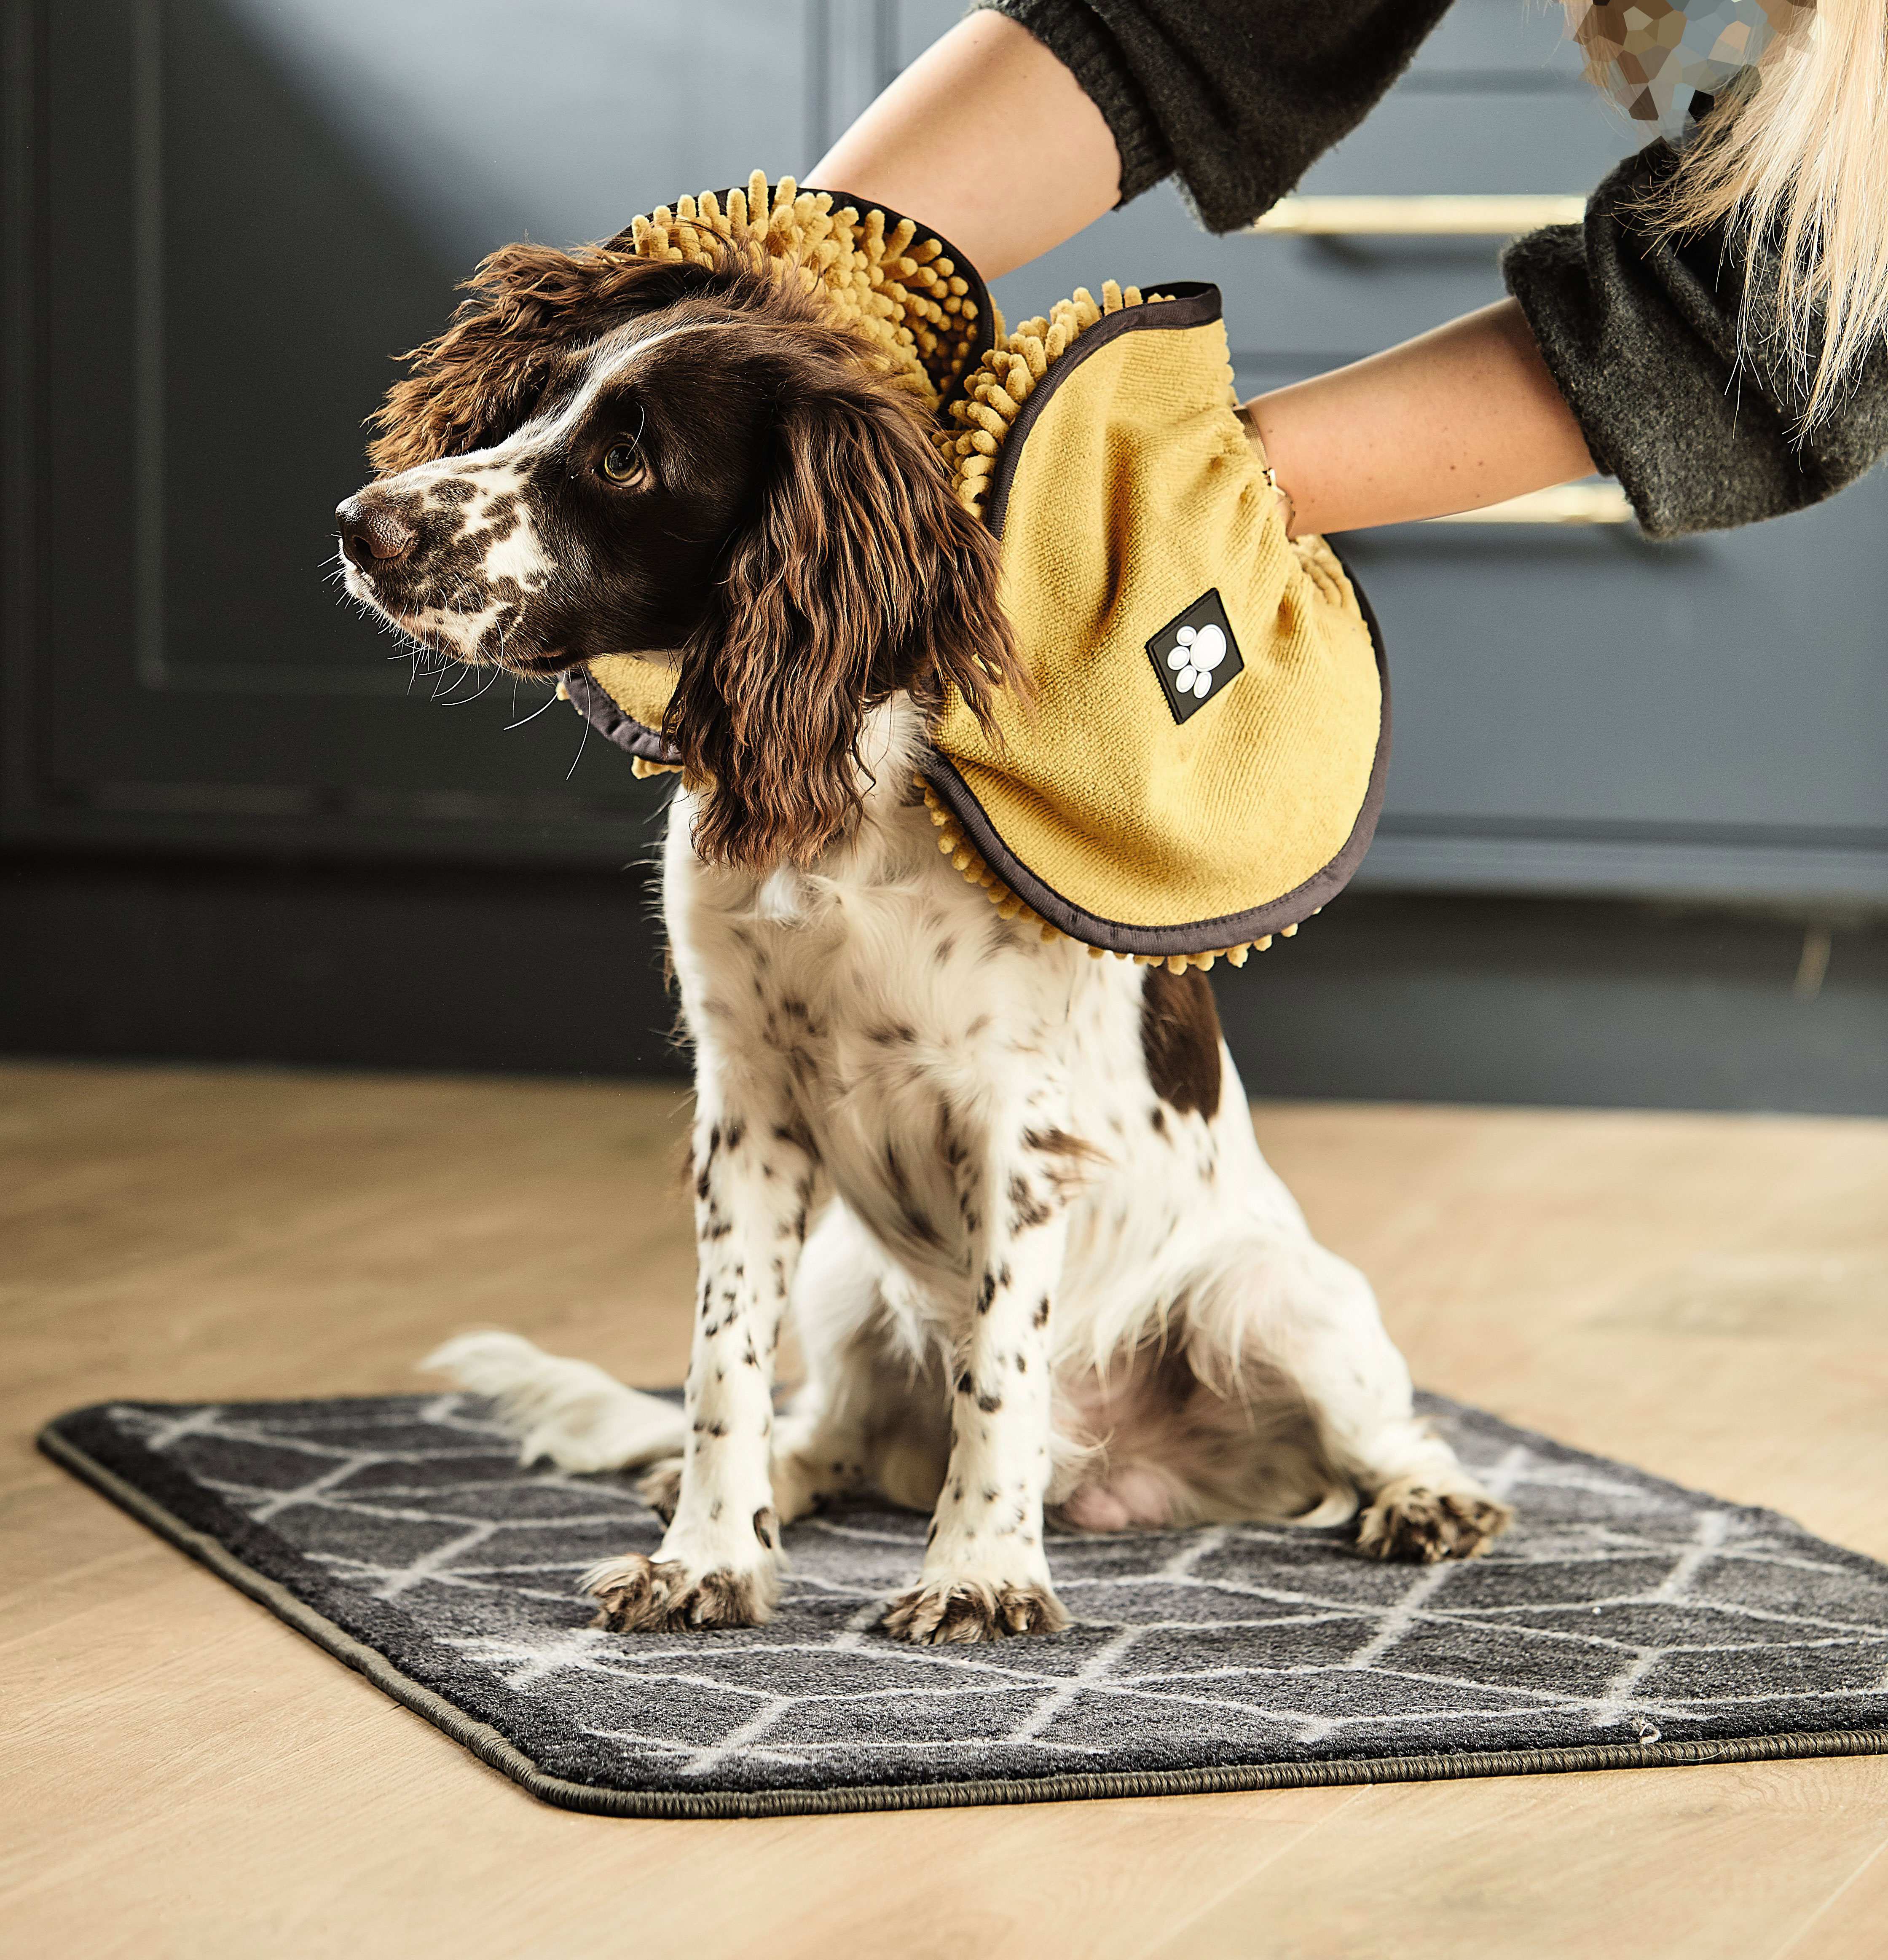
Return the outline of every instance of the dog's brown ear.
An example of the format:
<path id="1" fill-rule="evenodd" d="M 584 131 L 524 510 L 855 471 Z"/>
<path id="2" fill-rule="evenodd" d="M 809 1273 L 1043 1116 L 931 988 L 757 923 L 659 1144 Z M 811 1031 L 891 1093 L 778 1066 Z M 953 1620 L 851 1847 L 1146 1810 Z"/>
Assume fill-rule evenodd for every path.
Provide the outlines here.
<path id="1" fill-rule="evenodd" d="M 1013 634 L 998 603 L 997 543 L 979 520 L 957 502 L 917 410 L 898 390 L 870 377 L 834 385 L 823 374 L 818 383 L 782 392 L 771 459 L 753 523 L 734 540 L 710 615 L 685 648 L 664 732 L 705 793 L 693 841 L 705 858 L 756 868 L 809 862 L 845 829 L 861 799 L 858 741 L 866 712 L 902 689 L 932 707 L 951 682 L 984 721 L 995 689 L 1018 678 Z"/>
<path id="2" fill-rule="evenodd" d="M 368 461 L 383 476 L 487 447 L 502 440 L 528 418 L 559 355 L 580 347 L 632 317 L 685 298 L 715 276 L 712 269 L 691 264 L 638 259 L 613 243 L 568 252 L 527 243 L 510 244 L 488 256 L 464 285 L 467 294 L 445 332 L 403 356 L 411 365 L 371 420 L 380 432 L 368 447 Z"/>

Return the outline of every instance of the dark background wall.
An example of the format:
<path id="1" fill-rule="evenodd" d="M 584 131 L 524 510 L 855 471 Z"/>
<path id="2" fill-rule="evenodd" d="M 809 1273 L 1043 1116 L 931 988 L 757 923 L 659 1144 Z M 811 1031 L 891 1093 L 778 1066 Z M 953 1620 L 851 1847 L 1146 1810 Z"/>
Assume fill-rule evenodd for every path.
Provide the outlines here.
<path id="1" fill-rule="evenodd" d="M 323 583 L 332 504 L 360 478 L 360 423 L 389 378 L 388 355 L 437 329 L 472 261 L 505 238 L 594 237 L 680 191 L 804 165 L 883 81 L 954 16 L 953 0 L 13 0 L 5 10 L 0 368 L 0 1048 L 21 1052 L 632 1072 L 673 1068 L 645 864 L 661 795 L 543 696 L 419 679 Z M 1730 536 L 1654 549 L 1623 525 L 1412 526 L 1345 541 L 1387 628 L 1396 691 L 1396 761 L 1380 839 L 1355 888 L 1312 926 L 1221 988 L 1229 1033 L 1253 1087 L 1267 1093 L 1888 1110 L 1888 490 L 1874 478 L 1823 510 Z M 1106 276 L 1217 279 L 1246 389 L 1358 355 L 1498 294 L 1492 238 L 1207 239 L 1164 190 L 1112 217 L 998 289 L 1012 316 Z M 1634 138 L 1586 91 L 1551 19 L 1514 0 L 1460 0 L 1409 78 L 1305 186 L 1310 192 L 1581 191 Z"/>

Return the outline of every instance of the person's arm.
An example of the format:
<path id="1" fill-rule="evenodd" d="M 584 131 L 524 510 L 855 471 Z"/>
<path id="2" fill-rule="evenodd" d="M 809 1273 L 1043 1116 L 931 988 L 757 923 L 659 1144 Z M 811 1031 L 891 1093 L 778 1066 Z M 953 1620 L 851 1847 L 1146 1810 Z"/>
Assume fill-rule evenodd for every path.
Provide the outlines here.
<path id="1" fill-rule="evenodd" d="M 1027 30 L 1001 14 L 984 10 L 963 19 L 893 81 L 808 173 L 805 182 L 905 213 L 948 239 L 991 281 L 1061 243 L 1116 205 L 1120 192 L 1120 161 L 1110 126 L 1069 69 Z"/>
<path id="2" fill-rule="evenodd" d="M 1348 368 L 1256 399 L 1246 410 L 1303 530 L 1352 529 L 1474 508 L 1589 473 L 1592 466 L 1576 425 L 1549 376 L 1517 308 L 1508 301 Z M 985 11 L 967 17 L 899 76 L 807 175 L 809 183 L 900 210 L 936 228 L 992 279 L 1060 243 L 1115 205 L 1122 178 L 1119 156 L 1109 123 L 1067 67 L 1031 33 L 1001 14 Z"/>
<path id="3" fill-rule="evenodd" d="M 1579 425 L 1556 387 L 1518 306 L 1509 299 L 1359 362 L 1255 398 L 1241 410 L 1291 504 L 1294 532 L 1341 531 L 1473 510 L 1590 473 L 1594 468 Z"/>

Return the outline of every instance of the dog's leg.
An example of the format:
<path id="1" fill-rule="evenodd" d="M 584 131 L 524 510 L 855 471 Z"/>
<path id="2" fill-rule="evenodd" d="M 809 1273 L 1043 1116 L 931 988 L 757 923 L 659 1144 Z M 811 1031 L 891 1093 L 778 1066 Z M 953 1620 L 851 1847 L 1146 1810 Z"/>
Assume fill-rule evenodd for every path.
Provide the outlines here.
<path id="1" fill-rule="evenodd" d="M 1263 1346 L 1301 1396 L 1327 1460 L 1361 1491 L 1367 1507 L 1358 1526 L 1358 1546 L 1372 1557 L 1428 1561 L 1478 1556 L 1512 1520 L 1511 1507 L 1490 1495 L 1414 1411 L 1407 1364 L 1383 1328 L 1370 1285 L 1355 1268 L 1308 1238 L 1277 1249 L 1278 1286 L 1265 1316 Z"/>
<path id="2" fill-rule="evenodd" d="M 782 1103 L 775 1109 L 749 1081 L 739 1097 L 724 1099 L 718 1083 L 700 1080 L 693 1150 L 699 1268 L 697 1310 L 687 1388 L 688 1433 L 672 1519 L 654 1560 L 636 1554 L 600 1564 L 583 1582 L 600 1602 L 597 1624 L 619 1631 L 753 1624 L 769 1618 L 778 1592 L 778 1526 L 769 1475 L 774 1348 L 805 1231 L 816 1168 L 810 1138 Z"/>
<path id="3" fill-rule="evenodd" d="M 916 1642 L 971 1642 L 1061 1629 L 1068 1619 L 1052 1586 L 1043 1538 L 1043 1500 L 1050 1471 L 1049 1323 L 1063 1267 L 1068 1220 L 1044 1147 L 1019 1133 L 996 1157 L 982 1198 L 978 1285 L 957 1351 L 950 1396 L 950 1449 L 944 1489 L 938 1501 L 919 1583 L 892 1602 L 884 1624 L 895 1637 Z"/>
<path id="4" fill-rule="evenodd" d="M 941 1379 L 934 1365 L 921 1365 L 908 1340 L 899 1338 L 885 1291 L 896 1281 L 876 1242 L 844 1203 L 835 1201 L 813 1227 L 794 1285 L 790 1303 L 807 1378 L 777 1425 L 772 1479 L 775 1507 L 784 1526 L 830 1500 L 874 1487 L 895 1503 L 929 1512 L 941 1488 L 948 1442 Z"/>

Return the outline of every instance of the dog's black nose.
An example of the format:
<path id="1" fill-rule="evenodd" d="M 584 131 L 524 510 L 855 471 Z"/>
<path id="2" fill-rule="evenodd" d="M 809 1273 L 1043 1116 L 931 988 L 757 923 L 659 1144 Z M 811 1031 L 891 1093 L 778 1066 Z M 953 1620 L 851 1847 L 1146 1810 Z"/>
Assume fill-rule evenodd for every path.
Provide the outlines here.
<path id="1" fill-rule="evenodd" d="M 365 571 L 405 558 L 412 549 L 416 535 L 412 527 L 387 509 L 357 495 L 337 506 L 336 522 L 343 550 L 355 565 Z"/>

